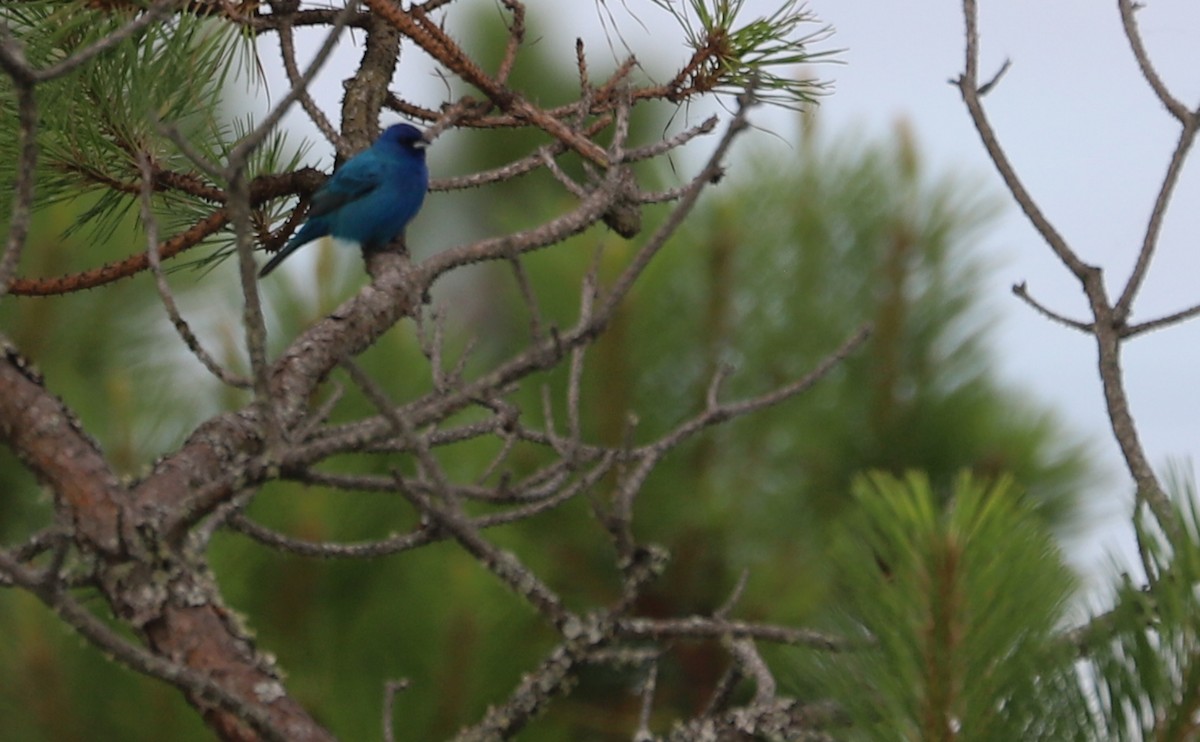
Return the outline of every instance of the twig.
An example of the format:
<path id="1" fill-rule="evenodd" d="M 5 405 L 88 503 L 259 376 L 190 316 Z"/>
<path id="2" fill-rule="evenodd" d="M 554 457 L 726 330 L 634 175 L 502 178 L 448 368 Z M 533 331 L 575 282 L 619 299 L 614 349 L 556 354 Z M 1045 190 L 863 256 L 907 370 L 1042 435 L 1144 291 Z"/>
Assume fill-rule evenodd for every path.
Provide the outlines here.
<path id="1" fill-rule="evenodd" d="M 624 153 L 623 162 L 629 163 L 651 159 L 658 157 L 685 145 L 695 138 L 704 135 L 710 134 L 715 130 L 719 120 L 716 116 L 711 116 L 697 125 L 689 128 L 669 138 L 641 147 L 628 150 Z"/>
<path id="2" fill-rule="evenodd" d="M 1025 281 L 1012 285 L 1012 293 L 1024 301 L 1036 311 L 1052 321 L 1087 334 L 1093 334 L 1093 325 L 1068 318 L 1051 310 L 1032 297 L 1029 293 Z"/>
<path id="3" fill-rule="evenodd" d="M 756 705 L 764 705 L 775 699 L 777 684 L 770 670 L 759 653 L 753 641 L 749 639 L 743 638 L 732 640 L 729 644 L 731 650 L 744 673 L 754 679 L 756 687 L 755 693 L 752 703 Z"/>
<path id="4" fill-rule="evenodd" d="M 1131 313 L 1133 303 L 1147 273 L 1158 243 L 1162 225 L 1171 199 L 1189 152 L 1195 140 L 1199 118 L 1190 114 L 1183 122 L 1183 127 L 1157 194 L 1146 228 L 1135 266 L 1115 306 L 1114 315 L 1118 323 L 1123 323 Z"/>
<path id="5" fill-rule="evenodd" d="M 36 136 L 38 114 L 31 68 L 27 65 L 23 52 L 4 24 L 0 24 L 0 63 L 13 81 L 17 100 L 18 136 L 18 151 L 13 203 L 10 214 L 7 239 L 0 257 L 0 300 L 6 295 L 12 278 L 15 274 L 28 234 L 31 222 L 38 151 Z"/>
<path id="6" fill-rule="evenodd" d="M 566 609 L 558 596 L 511 552 L 501 550 L 483 538 L 471 522 L 450 506 L 437 504 L 429 497 L 414 490 L 402 490 L 402 494 L 422 513 L 429 516 L 439 527 L 444 529 L 472 556 L 503 582 L 514 592 L 525 599 L 555 626 L 561 630 L 578 620 Z"/>
<path id="7" fill-rule="evenodd" d="M 571 350 L 568 372 L 567 395 L 567 435 L 570 442 L 569 461 L 575 461 L 575 452 L 582 440 L 582 387 L 586 346 L 580 345 Z M 600 254 L 598 250 L 582 283 L 581 290 L 579 322 L 586 324 L 592 322 L 594 306 L 598 291 L 598 278 Z"/>
<path id="8" fill-rule="evenodd" d="M 675 207 L 614 283 L 596 314 L 605 321 L 609 318 L 657 253 L 677 230 L 694 206 L 701 193 L 721 172 L 724 157 L 736 136 L 748 127 L 747 115 L 754 102 L 752 87 L 739 100 L 739 107 L 705 166 L 688 187 Z"/>
<path id="9" fill-rule="evenodd" d="M 516 0 L 502 0 L 503 4 L 513 15 L 513 19 L 509 29 L 509 34 L 504 55 L 497 69 L 496 78 L 497 82 L 503 85 L 507 84 L 509 76 L 516 61 L 517 54 L 524 39 L 525 31 L 525 7 Z M 424 8 L 425 12 L 428 12 L 428 8 Z"/>
<path id="10" fill-rule="evenodd" d="M 539 304 L 532 285 L 522 263 L 518 257 L 514 256 L 508 261 L 524 303 L 529 313 L 530 335 L 533 342 L 540 342 L 544 336 L 543 321 Z"/>
<path id="11" fill-rule="evenodd" d="M 1136 11 L 1140 6 L 1129 0 L 1118 0 L 1123 29 L 1138 66 L 1153 91 L 1169 112 L 1185 126 L 1194 125 L 1195 115 L 1180 101 L 1173 96 L 1157 73 L 1143 44 L 1136 18 Z"/>
<path id="12" fill-rule="evenodd" d="M 980 98 L 984 97 L 996 86 L 1011 67 L 1011 60 L 1007 58 L 991 79 L 979 87 L 977 93 Z"/>
<path id="13" fill-rule="evenodd" d="M 615 619 L 616 636 L 627 638 L 652 639 L 709 639 L 731 636 L 735 638 L 749 638 L 776 643 L 830 651 L 843 651 L 853 648 L 852 644 L 843 638 L 811 630 L 753 622 L 732 620 L 703 616 L 692 616 L 680 618 L 669 618 L 619 617 Z"/>
<path id="14" fill-rule="evenodd" d="M 633 738 L 634 742 L 648 742 L 653 739 L 649 726 L 657 683 L 658 671 L 658 660 L 652 660 L 648 665 L 640 685 L 641 702 L 638 721 L 638 726 Z"/>
<path id="15" fill-rule="evenodd" d="M 295 10 L 278 14 L 279 20 L 277 29 L 281 55 L 284 68 L 291 87 L 300 91 L 298 98 L 300 104 L 311 120 L 334 147 L 337 153 L 343 157 L 349 156 L 346 142 L 329 121 L 327 116 L 316 104 L 306 86 L 301 84 L 301 77 L 296 63 L 292 20 L 295 15 Z"/>
<path id="16" fill-rule="evenodd" d="M 293 104 L 302 96 L 306 94 L 309 85 L 322 68 L 336 46 L 346 25 L 354 16 L 357 10 L 358 0 L 348 0 L 345 6 L 334 17 L 327 35 L 303 74 L 295 81 L 289 91 L 258 124 L 255 128 L 246 134 L 229 152 L 227 172 L 230 177 L 237 171 L 244 167 L 251 153 L 256 150 L 268 133 L 274 129 Z"/>
<path id="17" fill-rule="evenodd" d="M 156 289 L 170 321 L 187 348 L 211 374 L 224 384 L 237 388 L 250 388 L 250 380 L 233 374 L 218 363 L 204 348 L 180 312 L 164 273 L 159 255 L 157 221 L 152 208 L 151 200 L 153 175 L 148 157 L 140 151 L 138 160 L 142 175 L 141 216 L 146 232 L 147 248 L 146 252 L 147 260 L 154 277 Z"/>
<path id="18" fill-rule="evenodd" d="M 1048 220 L 1020 180 L 999 143 L 980 102 L 977 74 L 979 38 L 977 0 L 963 0 L 965 28 L 965 70 L 956 82 L 964 102 L 991 160 L 1001 175 L 1008 189 L 1031 223 L 1062 263 L 1078 280 L 1088 300 L 1093 317 L 1090 329 L 1096 340 L 1099 370 L 1110 424 L 1127 466 L 1137 485 L 1137 498 L 1148 503 L 1161 524 L 1171 532 L 1178 527 L 1170 502 L 1148 460 L 1129 407 L 1128 397 L 1124 385 L 1120 354 L 1124 318 L 1121 307 L 1114 308 L 1108 298 L 1101 269 L 1084 263 Z M 1148 229 L 1149 243 L 1144 243 L 1142 258 L 1148 262 L 1157 232 Z M 1135 272 L 1134 280 L 1127 288 L 1130 303 L 1142 278 Z M 1170 188 L 1165 186 L 1159 200 L 1164 210 Z"/>
<path id="19" fill-rule="evenodd" d="M 416 267 L 417 275 L 413 278 L 425 287 L 431 285 L 435 280 L 453 269 L 482 261 L 507 259 L 555 244 L 588 228 L 600 220 L 616 198 L 614 176 L 611 187 L 596 188 L 571 211 L 539 226 L 519 233 L 486 239 L 472 244 L 444 250 L 428 258 Z"/>
<path id="20" fill-rule="evenodd" d="M 720 712 L 726 707 L 743 676 L 738 662 L 732 661 L 729 665 L 713 690 L 703 709 L 699 715 L 701 718 L 710 717 Z"/>
<path id="21" fill-rule="evenodd" d="M 396 696 L 401 692 L 407 690 L 410 684 L 406 678 L 396 681 L 390 680 L 385 683 L 383 703 L 383 726 L 385 742 L 395 742 L 394 725 L 394 708 Z"/>
<path id="22" fill-rule="evenodd" d="M 1024 186 L 1000 144 L 981 103 L 977 76 L 978 48 L 977 0 L 963 0 L 966 31 L 965 69 L 963 74 L 955 81 L 973 122 L 993 163 L 1020 207 L 1034 227 L 1064 264 L 1082 281 L 1090 268 L 1075 253 L 1045 215 Z"/>
<path id="23" fill-rule="evenodd" d="M 1122 337 L 1129 338 L 1179 323 L 1200 315 L 1200 304 L 1175 313 L 1134 325 L 1125 327 L 1122 331 Z"/>
<path id="24" fill-rule="evenodd" d="M 436 529 L 427 528 L 377 541 L 349 544 L 308 541 L 287 536 L 260 525 L 239 514 L 230 519 L 231 527 L 266 546 L 304 557 L 325 558 L 375 558 L 394 554 L 448 539 L 449 534 Z M 477 531 L 526 520 L 553 509 L 591 488 L 611 470 L 613 461 L 611 457 L 594 466 L 587 475 L 562 488 L 551 496 L 521 507 L 473 519 L 469 524 Z M 415 489 L 409 482 L 404 484 L 411 491 Z M 324 483 L 318 478 L 316 483 Z"/>
<path id="25" fill-rule="evenodd" d="M 521 681 L 505 701 L 497 706 L 490 707 L 480 722 L 459 732 L 453 742 L 489 742 L 512 738 L 556 696 L 564 693 L 570 689 L 578 666 L 588 661 L 591 654 L 604 645 L 605 633 L 601 630 L 586 629 L 580 635 L 555 647 L 534 671 L 522 676 Z"/>

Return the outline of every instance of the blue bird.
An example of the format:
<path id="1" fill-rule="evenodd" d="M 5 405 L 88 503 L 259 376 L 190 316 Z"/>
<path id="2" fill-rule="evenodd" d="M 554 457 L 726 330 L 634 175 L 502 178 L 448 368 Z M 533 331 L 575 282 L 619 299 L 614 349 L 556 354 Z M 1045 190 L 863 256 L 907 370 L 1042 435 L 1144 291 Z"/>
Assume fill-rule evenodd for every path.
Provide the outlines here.
<path id="1" fill-rule="evenodd" d="M 356 244 L 365 252 L 383 248 L 399 235 L 420 209 L 428 187 L 428 171 L 425 160 L 425 140 L 420 130 L 408 124 L 398 124 L 388 128 L 372 146 L 351 158 L 314 192 L 307 220 L 303 226 L 261 269 L 259 277 L 265 277 L 293 252 L 309 242 L 325 236 Z"/>

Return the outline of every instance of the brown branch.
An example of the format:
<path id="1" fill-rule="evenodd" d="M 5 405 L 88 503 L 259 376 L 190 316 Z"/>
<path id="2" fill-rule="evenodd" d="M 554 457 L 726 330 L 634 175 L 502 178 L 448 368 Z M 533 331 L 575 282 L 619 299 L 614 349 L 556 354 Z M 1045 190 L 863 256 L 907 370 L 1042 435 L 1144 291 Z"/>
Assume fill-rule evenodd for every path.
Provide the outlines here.
<path id="1" fill-rule="evenodd" d="M 172 672 L 161 672 L 167 665 L 145 662 L 141 653 L 127 652 L 117 655 L 143 672 L 150 672 L 179 686 L 228 739 L 246 739 L 244 722 L 251 717 L 228 709 L 221 696 L 214 707 L 210 683 L 197 683 L 195 673 L 222 678 L 222 688 L 269 717 L 273 726 L 298 731 L 289 739 L 328 739 L 299 706 L 284 693 L 277 677 L 235 628 L 204 577 L 205 572 L 167 566 L 170 561 L 187 561 L 144 542 L 157 530 L 158 510 L 139 508 L 136 499 L 121 484 L 94 443 L 63 403 L 44 388 L 40 378 L 14 349 L 6 346 L 0 365 L 0 438 L 56 497 L 56 509 L 71 526 L 75 545 L 81 552 L 99 557 L 97 581 L 114 612 L 134 627 L 140 629 L 155 654 L 171 659 Z M 92 624 L 72 610 L 71 604 L 49 593 L 38 593 L 90 639 L 108 645 Z M 21 583 L 21 571 L 8 563 L 4 570 Z M 262 691 L 267 688 L 280 689 L 266 696 Z"/>
<path id="2" fill-rule="evenodd" d="M 1129 0 L 1117 0 L 1122 22 L 1122 26 L 1131 50 L 1140 69 L 1147 82 L 1167 110 L 1184 126 L 1195 126 L 1195 115 L 1180 101 L 1173 96 L 1157 73 L 1143 44 L 1140 32 L 1137 25 L 1136 12 L 1141 6 Z"/>
<path id="3" fill-rule="evenodd" d="M 608 166 L 608 161 L 603 149 L 559 120 L 539 108 L 485 73 L 438 25 L 431 20 L 421 6 L 414 6 L 407 12 L 385 0 L 365 0 L 365 4 L 406 36 L 410 38 L 442 65 L 465 81 L 478 89 L 498 108 L 545 131 L 589 160 L 601 166 Z"/>
<path id="4" fill-rule="evenodd" d="M 340 8 L 314 8 L 300 10 L 287 14 L 286 23 L 292 27 L 313 26 L 330 26 L 344 10 Z M 258 32 L 277 31 L 284 22 L 283 14 L 275 13 L 265 14 L 257 13 L 225 13 L 228 19 L 240 25 L 247 26 Z M 344 24 L 348 27 L 364 29 L 369 25 L 370 14 L 366 12 L 354 12 Z"/>
<path id="5" fill-rule="evenodd" d="M 146 255 L 161 303 L 178 335 L 188 349 L 206 369 L 224 384 L 237 388 L 248 388 L 250 384 L 248 380 L 238 377 L 223 367 L 206 350 L 180 312 L 161 265 L 158 250 L 158 227 L 151 203 L 151 167 L 147 157 L 143 155 L 139 157 L 139 164 L 143 171 L 143 189 L 141 202 L 141 216 L 146 232 L 147 246 Z"/>
<path id="6" fill-rule="evenodd" d="M 665 619 L 634 617 L 616 619 L 616 635 L 625 638 L 654 639 L 711 639 L 726 636 L 754 639 L 787 645 L 802 646 L 829 651 L 843 651 L 851 648 L 851 644 L 843 638 L 811 630 L 713 617 L 693 616 Z"/>
<path id="7" fill-rule="evenodd" d="M 1195 140 L 1200 121 L 1200 117 L 1189 113 L 1182 121 L 1183 127 L 1157 194 L 1147 225 L 1136 263 L 1115 307 L 1115 317 L 1119 323 L 1124 323 L 1132 311 L 1132 305 L 1141 287 L 1156 249 L 1165 215 L 1185 162 Z"/>
<path id="8" fill-rule="evenodd" d="M 592 655 L 604 647 L 611 631 L 611 624 L 592 616 L 586 623 L 578 626 L 569 639 L 552 649 L 538 667 L 523 676 L 517 686 L 503 703 L 490 707 L 480 722 L 459 732 L 454 738 L 454 742 L 488 742 L 512 738 L 546 707 L 553 698 L 567 692 L 571 687 L 579 667 L 587 663 Z"/>
<path id="9" fill-rule="evenodd" d="M 38 111 L 34 90 L 33 70 L 27 63 L 22 49 L 5 24 L 0 24 L 0 66 L 12 79 L 16 94 L 18 126 L 18 151 L 13 203 L 11 209 L 7 236 L 0 257 L 0 300 L 10 289 L 9 284 L 17 269 L 28 235 L 31 223 L 38 152 L 36 134 Z"/>
<path id="10" fill-rule="evenodd" d="M 60 295 L 102 286 L 123 279 L 132 277 L 149 269 L 150 265 L 146 251 L 140 251 L 124 259 L 82 272 L 47 278 L 14 278 L 8 290 L 15 295 L 38 296 Z M 287 174 L 259 176 L 250 185 L 250 198 L 252 206 L 258 206 L 272 199 L 287 195 L 312 193 L 324 180 L 325 176 L 315 169 L 306 168 Z M 159 244 L 158 255 L 161 260 L 167 260 L 200 244 L 207 238 L 222 230 L 228 223 L 227 211 L 222 208 L 214 211 L 188 229 Z"/>
<path id="11" fill-rule="evenodd" d="M 1123 338 L 1128 338 L 1180 323 L 1200 315 L 1200 305 L 1196 305 L 1175 313 L 1124 328 L 1121 333 Z"/>
<path id="12" fill-rule="evenodd" d="M 1094 328 L 1092 324 L 1086 323 L 1071 319 L 1052 310 L 1042 304 L 1029 294 L 1027 286 L 1023 281 L 1012 286 L 1012 293 L 1025 302 L 1036 311 L 1052 321 L 1087 334 L 1093 334 Z"/>
<path id="13" fill-rule="evenodd" d="M 108 554 L 119 552 L 123 536 L 121 518 L 124 490 L 94 441 L 85 433 L 76 417 L 64 403 L 45 389 L 41 378 L 30 363 L 0 336 L 0 439 L 56 498 L 56 509 L 65 515 L 79 545 L 86 550 Z"/>
<path id="14" fill-rule="evenodd" d="M 678 726 L 663 739 L 673 742 L 690 742 L 694 740 L 793 739 L 809 742 L 833 742 L 841 737 L 819 731 L 831 727 L 844 727 L 851 723 L 846 713 L 835 704 L 825 701 L 803 703 L 794 699 L 774 698 L 763 704 L 753 703 L 726 711 L 718 715 L 698 717 Z"/>
<path id="15" fill-rule="evenodd" d="M 1094 319 L 1091 330 L 1096 339 L 1099 370 L 1110 424 L 1129 471 L 1136 483 L 1139 498 L 1144 498 L 1162 524 L 1169 529 L 1177 526 L 1169 500 L 1147 458 L 1130 411 L 1124 384 L 1120 355 L 1124 319 L 1108 298 L 1101 269 L 1084 263 L 1047 219 L 1014 170 L 989 123 L 980 101 L 977 74 L 979 38 L 977 0 L 963 0 L 965 28 L 965 69 L 956 84 L 987 152 L 1010 192 L 1031 223 L 1062 263 L 1078 279 L 1087 298 Z"/>
<path id="16" fill-rule="evenodd" d="M 65 294 L 98 287 L 123 279 L 132 277 L 149 269 L 150 263 L 146 252 L 139 252 L 119 261 L 112 262 L 99 267 L 78 273 L 48 278 L 15 278 L 8 287 L 12 294 L 30 296 L 49 296 Z M 201 243 L 208 237 L 223 229 L 228 221 L 225 209 L 218 209 L 185 231 L 170 238 L 159 245 L 158 255 L 161 260 L 166 260 Z"/>
<path id="17" fill-rule="evenodd" d="M 988 154 L 1014 198 L 1030 222 L 1059 258 L 1077 278 L 1083 281 L 1089 268 L 1076 254 L 1042 211 L 1025 187 L 1000 144 L 982 105 L 978 80 L 978 36 L 976 0 L 963 0 L 964 13 L 966 20 L 966 59 L 964 72 L 955 82 Z"/>

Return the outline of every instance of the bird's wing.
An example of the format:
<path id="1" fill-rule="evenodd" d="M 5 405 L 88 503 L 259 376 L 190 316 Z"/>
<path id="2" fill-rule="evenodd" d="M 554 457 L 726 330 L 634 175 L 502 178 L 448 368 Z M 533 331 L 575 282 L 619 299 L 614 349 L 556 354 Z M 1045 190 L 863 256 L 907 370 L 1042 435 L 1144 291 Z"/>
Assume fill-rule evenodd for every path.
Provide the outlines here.
<path id="1" fill-rule="evenodd" d="M 319 216 L 332 212 L 344 204 L 360 199 L 375 189 L 383 182 L 384 168 L 383 163 L 368 151 L 348 161 L 325 182 L 313 195 L 310 206 L 309 217 Z"/>

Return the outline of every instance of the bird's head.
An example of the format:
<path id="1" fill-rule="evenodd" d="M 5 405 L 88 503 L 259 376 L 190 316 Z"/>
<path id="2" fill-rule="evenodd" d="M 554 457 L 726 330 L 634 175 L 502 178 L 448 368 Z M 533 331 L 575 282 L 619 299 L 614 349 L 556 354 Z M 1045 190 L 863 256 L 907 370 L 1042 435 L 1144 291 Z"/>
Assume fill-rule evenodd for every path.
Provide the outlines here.
<path id="1" fill-rule="evenodd" d="M 386 129 L 381 136 L 378 143 L 386 145 L 396 146 L 410 152 L 419 154 L 423 156 L 424 150 L 428 143 L 420 129 L 408 124 L 396 124 Z"/>

